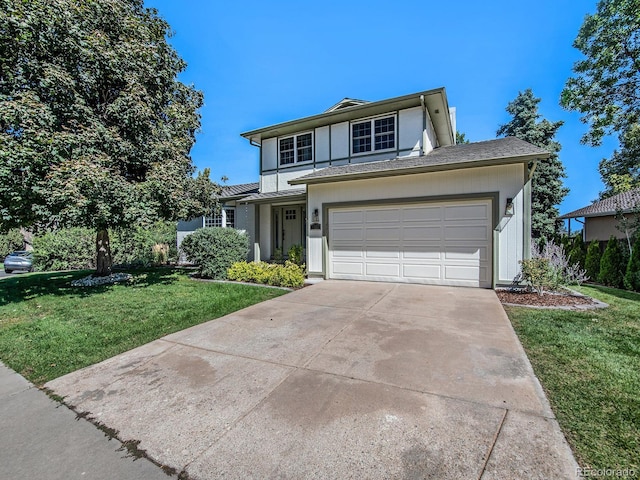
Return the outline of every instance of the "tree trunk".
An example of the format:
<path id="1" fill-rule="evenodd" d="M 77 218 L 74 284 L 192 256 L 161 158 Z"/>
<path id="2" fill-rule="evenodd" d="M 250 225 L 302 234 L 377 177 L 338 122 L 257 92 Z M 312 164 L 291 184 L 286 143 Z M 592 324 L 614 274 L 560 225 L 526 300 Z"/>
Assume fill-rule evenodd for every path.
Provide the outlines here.
<path id="1" fill-rule="evenodd" d="M 96 242 L 96 251 L 97 255 L 96 266 L 96 276 L 107 276 L 111 274 L 112 260 L 109 237 L 107 229 L 101 229 L 97 231 Z"/>

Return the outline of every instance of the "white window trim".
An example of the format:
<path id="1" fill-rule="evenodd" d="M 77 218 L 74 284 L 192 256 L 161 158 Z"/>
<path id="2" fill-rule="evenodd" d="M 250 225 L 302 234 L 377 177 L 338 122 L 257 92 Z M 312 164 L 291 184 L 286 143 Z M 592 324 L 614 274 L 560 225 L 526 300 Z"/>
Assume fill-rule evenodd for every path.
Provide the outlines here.
<path id="1" fill-rule="evenodd" d="M 398 122 L 397 113 L 386 114 L 368 118 L 365 118 L 349 121 L 349 152 L 352 157 L 362 156 L 397 151 L 398 141 Z M 377 120 L 394 117 L 394 147 L 391 148 L 375 150 L 375 120 Z M 364 123 L 369 121 L 371 125 L 371 143 L 372 149 L 369 151 L 354 153 L 353 150 L 353 125 L 356 124 Z"/>
<path id="2" fill-rule="evenodd" d="M 221 227 L 224 228 L 232 228 L 227 226 L 227 211 L 232 210 L 234 213 L 234 224 L 233 228 L 235 228 L 236 219 L 235 215 L 236 211 L 236 207 L 221 207 L 220 213 L 212 217 L 208 217 L 204 216 L 202 223 L 203 228 Z M 220 225 L 215 225 L 216 221 L 216 219 L 220 219 Z M 211 222 L 206 221 L 209 218 L 211 218 Z M 213 223 L 214 225 L 206 225 L 209 223 Z"/>
<path id="3" fill-rule="evenodd" d="M 315 150 L 314 131 L 305 131 L 293 135 L 289 135 L 281 137 L 277 137 L 277 162 L 278 168 L 285 167 L 291 167 L 297 165 L 301 165 L 313 163 L 315 156 Z M 303 135 L 308 135 L 309 133 L 311 136 L 311 159 L 306 161 L 298 161 L 298 157 L 297 138 Z M 280 144 L 281 140 L 290 139 L 288 138 L 293 138 L 294 152 L 294 163 L 281 164 L 281 155 Z"/>

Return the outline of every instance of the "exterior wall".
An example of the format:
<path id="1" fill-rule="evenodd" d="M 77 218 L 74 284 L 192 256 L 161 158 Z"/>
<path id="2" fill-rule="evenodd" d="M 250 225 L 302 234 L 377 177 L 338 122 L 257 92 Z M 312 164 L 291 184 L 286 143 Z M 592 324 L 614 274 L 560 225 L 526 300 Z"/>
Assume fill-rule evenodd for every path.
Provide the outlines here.
<path id="1" fill-rule="evenodd" d="M 351 124 L 373 117 L 356 118 L 351 122 L 343 122 L 313 129 L 313 137 L 314 153 L 312 162 L 293 165 L 280 166 L 278 153 L 279 137 L 263 139 L 260 153 L 261 163 L 260 193 L 265 193 L 300 188 L 288 184 L 288 180 L 305 175 L 313 171 L 331 166 L 378 161 L 405 156 L 416 156 L 433 150 L 437 143 L 435 132 L 429 114 L 420 107 L 392 111 L 372 118 L 396 115 L 396 149 L 378 153 L 374 152 L 363 154 L 351 154 Z"/>
<path id="2" fill-rule="evenodd" d="M 265 261 L 270 259 L 271 253 L 271 240 L 272 236 L 271 221 L 271 204 L 262 204 L 260 205 L 256 205 L 256 214 L 259 215 L 259 259 Z"/>
<path id="3" fill-rule="evenodd" d="M 372 201 L 379 201 L 382 205 L 390 199 L 419 199 L 423 201 L 462 198 L 474 194 L 480 195 L 498 192 L 498 202 L 494 207 L 498 213 L 498 221 L 494 228 L 494 261 L 498 265 L 493 277 L 495 283 L 510 283 L 519 270 L 519 261 L 523 259 L 524 249 L 524 220 L 530 218 L 525 214 L 524 183 L 524 164 L 487 167 L 446 172 L 439 172 L 349 181 L 308 186 L 308 213 L 318 209 L 323 230 L 308 230 L 308 267 L 311 275 L 325 274 L 324 253 L 327 232 L 323 220 L 323 205 L 327 204 Z M 513 198 L 515 213 L 512 217 L 503 216 L 507 198 Z"/>
<path id="4" fill-rule="evenodd" d="M 608 241 L 611 235 L 619 239 L 626 239 L 627 237 L 624 231 L 624 228 L 619 229 L 621 223 L 612 216 L 605 216 L 601 217 L 589 217 L 585 218 L 585 223 L 584 227 L 585 235 L 585 241 L 588 242 L 595 240 L 602 241 Z"/>
<path id="5" fill-rule="evenodd" d="M 254 251 L 253 246 L 255 242 L 255 205 L 245 204 L 243 205 L 237 205 L 235 211 L 236 229 L 245 231 L 248 235 L 249 239 L 249 251 L 247 259 L 249 261 L 254 261 Z"/>

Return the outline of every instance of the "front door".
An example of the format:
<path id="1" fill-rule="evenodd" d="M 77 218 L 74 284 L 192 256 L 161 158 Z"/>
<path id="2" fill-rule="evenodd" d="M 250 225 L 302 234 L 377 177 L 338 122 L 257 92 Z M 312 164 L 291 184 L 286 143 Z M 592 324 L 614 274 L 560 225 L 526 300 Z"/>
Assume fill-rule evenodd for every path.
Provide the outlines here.
<path id="1" fill-rule="evenodd" d="M 281 239 L 282 251 L 285 256 L 287 254 L 292 245 L 302 245 L 302 210 L 300 206 L 286 206 L 281 209 L 282 226 Z"/>

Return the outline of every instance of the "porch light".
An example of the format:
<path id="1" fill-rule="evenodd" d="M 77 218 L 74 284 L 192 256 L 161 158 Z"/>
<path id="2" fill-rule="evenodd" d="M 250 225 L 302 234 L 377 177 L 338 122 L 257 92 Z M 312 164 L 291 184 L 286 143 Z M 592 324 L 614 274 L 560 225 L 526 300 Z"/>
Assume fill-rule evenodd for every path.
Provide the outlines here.
<path id="1" fill-rule="evenodd" d="M 505 212 L 505 216 L 513 216 L 514 214 L 514 208 L 513 199 L 511 198 L 507 198 L 506 203 Z"/>
<path id="2" fill-rule="evenodd" d="M 319 223 L 319 211 L 316 207 L 313 212 L 312 222 L 315 223 Z"/>

